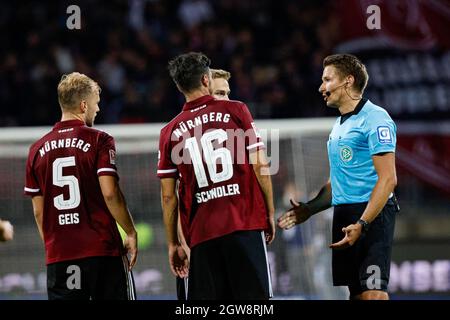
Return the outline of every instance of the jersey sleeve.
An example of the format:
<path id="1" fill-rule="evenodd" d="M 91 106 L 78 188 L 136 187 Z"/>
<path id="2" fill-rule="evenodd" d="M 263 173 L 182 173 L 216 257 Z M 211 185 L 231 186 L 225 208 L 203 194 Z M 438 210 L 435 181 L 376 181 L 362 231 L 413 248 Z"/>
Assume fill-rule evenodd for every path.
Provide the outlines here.
<path id="1" fill-rule="evenodd" d="M 367 121 L 366 126 L 366 133 L 368 138 L 368 142 L 369 150 L 371 155 L 388 152 L 395 152 L 396 142 L 396 126 L 394 122 L 390 117 L 385 111 L 377 111 L 370 115 Z"/>
<path id="2" fill-rule="evenodd" d="M 97 163 L 96 165 L 97 171 L 97 175 L 100 176 L 106 175 L 115 176 L 119 178 L 116 165 L 116 151 L 114 139 L 109 135 L 103 132 L 99 138 L 98 145 Z"/>
<path id="3" fill-rule="evenodd" d="M 30 149 L 26 165 L 26 174 L 25 181 L 24 194 L 26 195 L 33 196 L 42 195 L 42 192 L 34 172 L 33 165 L 35 153 Z"/>
<path id="4" fill-rule="evenodd" d="M 265 146 L 260 134 L 254 122 L 254 120 L 247 106 L 243 102 L 240 105 L 240 113 L 241 113 L 240 117 L 242 125 L 242 129 L 245 131 L 246 139 L 246 149 L 250 152 L 259 151 L 257 150 L 265 149 Z"/>
<path id="5" fill-rule="evenodd" d="M 178 178 L 178 171 L 177 166 L 173 162 L 171 158 L 171 142 L 170 144 L 171 132 L 167 128 L 163 128 L 160 135 L 158 156 L 157 175 L 160 178 Z"/>

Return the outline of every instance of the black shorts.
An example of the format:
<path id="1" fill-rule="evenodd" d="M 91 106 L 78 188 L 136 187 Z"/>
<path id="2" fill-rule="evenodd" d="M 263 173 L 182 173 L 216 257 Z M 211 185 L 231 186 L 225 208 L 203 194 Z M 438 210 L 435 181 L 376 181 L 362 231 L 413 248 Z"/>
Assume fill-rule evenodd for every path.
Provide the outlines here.
<path id="1" fill-rule="evenodd" d="M 177 299 L 181 301 L 183 301 L 187 300 L 187 294 L 188 278 L 182 278 L 177 276 L 176 279 L 176 285 Z"/>
<path id="2" fill-rule="evenodd" d="M 272 297 L 272 292 L 268 260 L 263 232 L 254 230 L 250 231 L 240 231 L 200 243 L 191 249 L 188 291 L 188 300 L 214 300 L 218 299 L 251 300 L 266 300 Z"/>
<path id="3" fill-rule="evenodd" d="M 379 290 L 386 291 L 388 286 L 390 271 L 391 255 L 395 223 L 395 218 L 398 207 L 390 199 L 384 208 L 370 225 L 370 227 L 366 234 L 362 235 L 353 246 L 342 250 L 338 250 L 334 249 L 332 253 L 332 262 L 333 284 L 336 286 L 348 286 L 350 290 L 350 295 L 353 296 L 368 290 Z M 360 218 L 368 203 L 358 203 L 356 204 L 348 204 L 335 206 L 334 211 L 332 234 L 333 243 L 341 240 L 344 236 L 342 228 L 357 222 Z"/>
<path id="4" fill-rule="evenodd" d="M 104 256 L 102 257 L 91 257 L 75 260 L 66 261 L 54 263 L 47 266 L 47 287 L 49 300 L 136 300 L 134 281 L 131 271 L 127 270 L 127 262 L 126 257 L 116 257 Z"/>

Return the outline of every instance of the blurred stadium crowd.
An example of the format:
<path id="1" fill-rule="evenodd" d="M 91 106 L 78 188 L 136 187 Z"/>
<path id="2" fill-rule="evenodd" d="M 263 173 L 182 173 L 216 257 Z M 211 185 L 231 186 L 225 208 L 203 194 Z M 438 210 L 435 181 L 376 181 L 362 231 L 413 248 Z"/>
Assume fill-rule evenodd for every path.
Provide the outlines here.
<path id="1" fill-rule="evenodd" d="M 0 126 L 22 126 L 51 125 L 60 118 L 56 96 L 56 86 L 62 74 L 76 70 L 97 79 L 102 88 L 101 112 L 97 122 L 108 123 L 165 122 L 178 113 L 182 104 L 182 97 L 171 82 L 166 68 L 168 60 L 177 54 L 188 51 L 204 51 L 212 60 L 212 66 L 231 71 L 231 98 L 247 102 L 256 118 L 310 117 L 331 115 L 332 111 L 325 109 L 317 91 L 321 76 L 322 60 L 336 43 L 339 31 L 331 1 L 260 0 L 256 1 L 224 0 L 211 1 L 203 0 L 164 1 L 160 0 L 112 0 L 107 5 L 97 0 L 76 1 L 81 10 L 81 30 L 69 30 L 66 26 L 68 1 L 10 1 L 3 3 L 0 13 L 0 34 L 3 44 L 0 48 Z"/>

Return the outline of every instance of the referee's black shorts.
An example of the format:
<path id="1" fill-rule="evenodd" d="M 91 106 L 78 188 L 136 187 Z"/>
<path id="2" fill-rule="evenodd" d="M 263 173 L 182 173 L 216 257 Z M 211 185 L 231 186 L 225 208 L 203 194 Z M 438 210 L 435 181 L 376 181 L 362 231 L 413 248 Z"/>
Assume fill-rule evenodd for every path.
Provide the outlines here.
<path id="1" fill-rule="evenodd" d="M 251 230 L 253 231 L 240 231 L 200 243 L 191 249 L 191 255 L 188 288 L 188 300 L 215 300 L 219 299 L 248 300 L 266 300 L 272 297 L 271 282 L 264 235 L 262 231 Z"/>
<path id="2" fill-rule="evenodd" d="M 126 256 L 102 256 L 100 257 L 91 257 L 75 260 L 66 261 L 49 264 L 47 267 L 47 288 L 49 300 L 136 300 L 134 281 L 131 271 L 128 271 L 127 266 L 128 262 Z"/>
<path id="3" fill-rule="evenodd" d="M 349 286 L 351 296 L 357 295 L 368 290 L 379 290 L 386 291 L 388 286 L 390 271 L 391 255 L 395 223 L 395 219 L 397 208 L 391 198 L 376 218 L 370 225 L 369 230 L 352 246 L 348 248 L 340 250 L 334 249 L 332 255 L 332 264 L 333 284 L 336 286 Z M 333 243 L 341 240 L 344 236 L 342 228 L 357 222 L 367 206 L 367 202 L 363 203 L 347 204 L 334 206 L 332 237 Z"/>

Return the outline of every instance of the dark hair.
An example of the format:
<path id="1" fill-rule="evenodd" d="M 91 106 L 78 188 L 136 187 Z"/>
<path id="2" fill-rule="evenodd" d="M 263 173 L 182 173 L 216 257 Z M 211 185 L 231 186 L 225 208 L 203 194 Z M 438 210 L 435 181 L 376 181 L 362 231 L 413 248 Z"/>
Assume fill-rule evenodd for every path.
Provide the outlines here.
<path id="1" fill-rule="evenodd" d="M 363 93 L 368 81 L 369 77 L 365 66 L 356 56 L 349 54 L 334 54 L 326 57 L 323 62 L 323 67 L 331 65 L 336 68 L 341 77 L 345 77 L 349 75 L 353 76 L 355 80 L 354 82 L 354 86 L 359 92 Z"/>
<path id="2" fill-rule="evenodd" d="M 191 52 L 179 55 L 172 60 L 168 64 L 168 68 L 170 75 L 181 91 L 188 93 L 200 87 L 201 85 L 201 79 L 203 75 L 209 73 L 209 67 L 211 62 L 209 58 L 202 53 L 196 52 Z"/>

